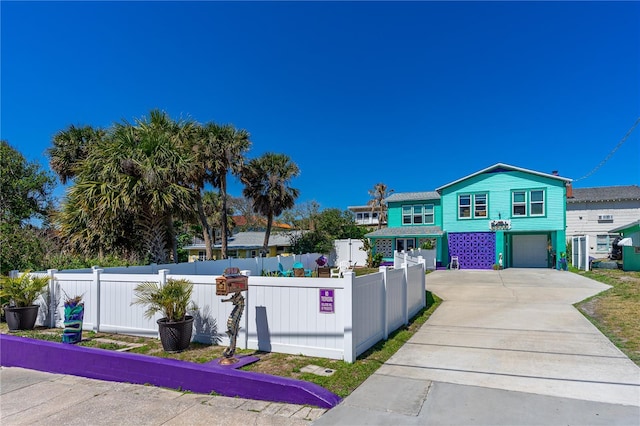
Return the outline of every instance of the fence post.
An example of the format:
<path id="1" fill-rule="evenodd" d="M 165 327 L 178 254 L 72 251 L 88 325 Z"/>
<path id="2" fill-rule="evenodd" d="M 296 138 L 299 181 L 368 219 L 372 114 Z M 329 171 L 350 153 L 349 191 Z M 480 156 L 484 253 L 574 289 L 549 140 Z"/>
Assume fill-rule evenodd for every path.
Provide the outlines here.
<path id="1" fill-rule="evenodd" d="M 382 274 L 384 294 L 382 315 L 383 315 L 384 332 L 383 332 L 385 341 L 388 338 L 389 332 L 388 318 L 389 300 L 387 273 L 388 270 L 387 267 L 381 266 L 379 270 Z"/>
<path id="2" fill-rule="evenodd" d="M 421 300 L 422 307 L 426 307 L 426 260 L 420 256 L 419 261 L 422 266 L 421 283 L 422 289 L 421 294 L 422 302 Z"/>
<path id="3" fill-rule="evenodd" d="M 408 266 L 406 262 L 403 265 L 403 282 L 402 289 L 403 295 L 402 293 L 403 307 L 403 320 L 405 325 L 407 325 L 409 320 L 408 315 L 408 309 L 409 305 L 408 298 L 409 293 L 408 290 Z"/>
<path id="4" fill-rule="evenodd" d="M 56 280 L 55 275 L 58 269 L 48 269 L 49 281 L 48 285 L 49 295 L 48 318 L 46 318 L 46 326 L 52 328 L 56 326 L 55 322 L 55 318 L 58 307 L 58 298 L 57 289 L 55 285 Z"/>
<path id="5" fill-rule="evenodd" d="M 354 309 L 353 289 L 355 274 L 351 271 L 346 271 L 342 279 L 344 284 L 344 361 L 348 363 L 353 363 L 356 358 L 356 343 L 353 337 L 353 325 Z"/>
<path id="6" fill-rule="evenodd" d="M 91 318 L 93 325 L 93 331 L 100 332 L 100 324 L 101 314 L 100 310 L 101 290 L 101 273 L 104 271 L 95 267 L 93 269 L 93 275 L 92 286 L 95 292 L 95 296 L 92 301 L 94 303 L 91 307 L 93 312 Z"/>
<path id="7" fill-rule="evenodd" d="M 160 286 L 162 286 L 166 285 L 167 279 L 167 275 L 169 272 L 169 270 L 167 269 L 162 269 L 158 271 L 159 278 L 159 282 Z"/>

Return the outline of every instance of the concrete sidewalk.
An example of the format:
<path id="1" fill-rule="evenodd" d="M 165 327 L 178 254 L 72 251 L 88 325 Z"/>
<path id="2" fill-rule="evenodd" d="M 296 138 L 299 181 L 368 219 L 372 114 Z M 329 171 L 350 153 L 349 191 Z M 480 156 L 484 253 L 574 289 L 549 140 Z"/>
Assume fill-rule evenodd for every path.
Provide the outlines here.
<path id="1" fill-rule="evenodd" d="M 509 269 L 502 271 L 437 271 L 427 276 L 427 287 L 445 301 L 411 340 L 345 400 L 315 421 L 313 425 L 471 425 L 552 425 L 556 424 L 609 425 L 640 425 L 640 368 L 633 363 L 571 305 L 609 287 L 575 274 L 553 270 Z"/>
<path id="2" fill-rule="evenodd" d="M 157 387 L 96 380 L 11 367 L 0 367 L 0 424 L 5 425 L 205 425 L 223 425 L 227 426 L 262 425 L 298 426 L 307 425 L 327 410 L 296 405 L 226 397 L 184 393 Z"/>

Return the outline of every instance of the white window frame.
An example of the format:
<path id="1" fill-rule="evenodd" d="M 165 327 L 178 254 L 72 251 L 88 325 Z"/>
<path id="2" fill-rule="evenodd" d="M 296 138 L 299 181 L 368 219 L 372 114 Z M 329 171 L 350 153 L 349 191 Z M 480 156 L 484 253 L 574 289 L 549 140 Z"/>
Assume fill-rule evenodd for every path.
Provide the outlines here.
<path id="1" fill-rule="evenodd" d="M 512 207 L 511 209 L 512 217 L 527 217 L 527 199 L 528 199 L 526 190 L 518 190 L 516 191 L 512 191 Z M 515 208 L 516 206 L 525 208 L 524 209 L 524 213 L 522 214 L 516 214 L 515 212 Z M 515 199 L 516 194 L 521 194 L 524 196 L 524 200 L 516 202 Z"/>
<path id="2" fill-rule="evenodd" d="M 545 216 L 546 210 L 546 195 L 544 189 L 529 190 L 529 216 L 537 217 L 541 216 Z M 533 193 L 538 192 L 542 193 L 542 201 L 533 201 Z M 533 213 L 534 210 L 533 205 L 542 205 L 542 213 Z"/>
<path id="3" fill-rule="evenodd" d="M 412 219 L 413 209 L 411 205 L 403 205 L 402 208 L 402 225 L 411 225 L 412 223 Z M 408 222 L 407 220 L 408 217 Z"/>
<path id="4" fill-rule="evenodd" d="M 472 212 L 472 195 L 470 194 L 459 194 L 458 197 L 458 218 L 464 220 L 471 219 L 472 217 L 471 210 Z M 466 198 L 468 197 L 468 204 L 463 206 L 461 203 L 463 197 Z M 460 213 L 462 213 L 462 208 L 468 209 L 468 216 L 464 216 Z"/>
<path id="5" fill-rule="evenodd" d="M 474 218 L 485 219 L 488 217 L 488 193 L 479 193 L 473 195 L 473 210 Z M 484 196 L 484 204 L 479 205 L 484 207 L 484 210 L 478 210 L 478 202 L 477 200 L 478 196 Z M 484 215 L 478 214 L 479 211 L 484 211 Z"/>
<path id="6" fill-rule="evenodd" d="M 424 205 L 424 218 L 423 223 L 426 225 L 435 223 L 435 206 L 432 204 L 428 204 Z M 426 218 L 430 217 L 431 219 L 429 220 Z"/>
<path id="7" fill-rule="evenodd" d="M 412 210 L 412 224 L 421 225 L 424 223 L 424 209 L 422 205 L 413 205 Z"/>

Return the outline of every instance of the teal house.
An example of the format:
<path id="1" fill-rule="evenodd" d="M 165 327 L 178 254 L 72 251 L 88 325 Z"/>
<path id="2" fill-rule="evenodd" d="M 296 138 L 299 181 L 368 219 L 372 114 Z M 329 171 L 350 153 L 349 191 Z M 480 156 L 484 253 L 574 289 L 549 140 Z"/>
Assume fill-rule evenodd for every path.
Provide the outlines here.
<path id="1" fill-rule="evenodd" d="M 388 227 L 367 234 L 377 253 L 382 253 L 384 261 L 393 261 L 393 252 L 430 245 L 435 246 L 437 266 L 448 267 L 454 258 L 461 269 L 490 269 L 496 266 L 538 268 L 560 267 L 560 254 L 566 252 L 566 191 L 572 180 L 557 175 L 538 172 L 505 164 L 499 163 L 442 186 L 430 192 L 394 193 L 386 199 L 388 211 Z"/>

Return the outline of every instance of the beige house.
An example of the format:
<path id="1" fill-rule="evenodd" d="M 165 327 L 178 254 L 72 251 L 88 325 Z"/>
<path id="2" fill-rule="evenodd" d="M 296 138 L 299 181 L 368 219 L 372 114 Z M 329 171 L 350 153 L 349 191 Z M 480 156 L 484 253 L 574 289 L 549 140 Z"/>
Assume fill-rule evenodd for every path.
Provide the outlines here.
<path id="1" fill-rule="evenodd" d="M 568 194 L 566 209 L 566 235 L 568 240 L 574 236 L 588 235 L 591 255 L 596 258 L 603 258 L 607 257 L 613 241 L 619 234 L 610 232 L 610 230 L 637 221 L 640 217 L 640 187 L 636 185 L 618 186 L 583 188 L 573 188 L 573 194 Z"/>

